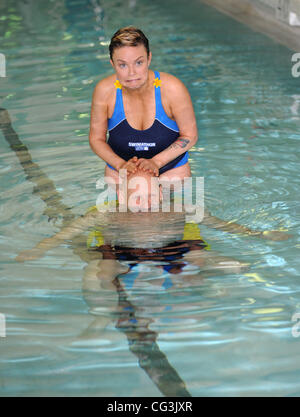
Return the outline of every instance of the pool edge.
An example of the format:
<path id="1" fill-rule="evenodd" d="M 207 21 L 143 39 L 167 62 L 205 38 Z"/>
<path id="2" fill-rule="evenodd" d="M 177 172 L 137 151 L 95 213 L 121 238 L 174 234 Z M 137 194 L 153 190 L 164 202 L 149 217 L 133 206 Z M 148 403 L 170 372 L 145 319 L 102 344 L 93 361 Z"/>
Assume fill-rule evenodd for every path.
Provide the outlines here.
<path id="1" fill-rule="evenodd" d="M 223 0 L 198 0 L 207 5 L 215 8 L 219 11 L 250 27 L 252 30 L 260 32 L 268 36 L 277 42 L 284 45 L 290 49 L 300 53 L 300 26 L 291 26 L 283 18 L 282 22 L 275 13 L 275 3 L 273 9 L 269 7 L 259 7 L 259 1 L 256 1 L 256 4 L 252 3 L 248 0 L 227 0 L 226 2 Z M 300 1 L 299 3 L 299 11 L 300 9 Z"/>

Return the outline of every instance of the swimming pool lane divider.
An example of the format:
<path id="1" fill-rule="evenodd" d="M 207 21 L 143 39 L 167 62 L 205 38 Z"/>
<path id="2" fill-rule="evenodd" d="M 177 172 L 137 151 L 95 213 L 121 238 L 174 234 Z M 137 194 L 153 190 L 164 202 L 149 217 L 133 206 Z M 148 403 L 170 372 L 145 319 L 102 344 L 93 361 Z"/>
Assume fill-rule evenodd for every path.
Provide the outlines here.
<path id="1" fill-rule="evenodd" d="M 192 397 L 186 388 L 185 384 L 177 372 L 170 364 L 165 354 L 160 349 L 156 341 L 158 333 L 148 329 L 151 319 L 146 326 L 143 317 L 140 326 L 135 316 L 135 307 L 132 303 L 128 301 L 126 292 L 117 276 L 114 281 L 119 298 L 119 307 L 122 307 L 120 317 L 117 322 L 116 328 L 124 333 L 128 340 L 129 349 L 138 359 L 139 365 L 146 373 L 164 396 Z M 35 185 L 33 193 L 38 195 L 47 206 L 43 214 L 48 216 L 49 221 L 58 218 L 62 216 L 62 228 L 76 218 L 69 207 L 62 203 L 63 196 L 57 190 L 54 183 L 43 171 L 38 164 L 33 162 L 28 147 L 22 143 L 12 126 L 11 120 L 8 112 L 5 108 L 0 108 L 0 129 L 11 149 L 16 155 L 26 175 L 26 179 Z M 81 251 L 77 249 L 76 238 L 73 238 L 70 245 L 74 253 L 80 256 L 83 261 L 87 262 Z"/>

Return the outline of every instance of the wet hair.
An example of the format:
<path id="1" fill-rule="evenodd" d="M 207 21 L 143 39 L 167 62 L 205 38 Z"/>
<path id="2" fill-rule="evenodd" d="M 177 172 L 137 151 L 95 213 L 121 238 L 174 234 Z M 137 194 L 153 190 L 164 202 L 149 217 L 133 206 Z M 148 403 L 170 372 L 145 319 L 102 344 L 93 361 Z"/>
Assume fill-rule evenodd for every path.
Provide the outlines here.
<path id="1" fill-rule="evenodd" d="M 149 56 L 150 51 L 148 39 L 142 31 L 132 26 L 128 26 L 118 30 L 112 37 L 109 47 L 110 56 L 111 60 L 115 49 L 125 46 L 137 46 L 141 44 L 145 46 L 147 52 L 147 56 Z"/>

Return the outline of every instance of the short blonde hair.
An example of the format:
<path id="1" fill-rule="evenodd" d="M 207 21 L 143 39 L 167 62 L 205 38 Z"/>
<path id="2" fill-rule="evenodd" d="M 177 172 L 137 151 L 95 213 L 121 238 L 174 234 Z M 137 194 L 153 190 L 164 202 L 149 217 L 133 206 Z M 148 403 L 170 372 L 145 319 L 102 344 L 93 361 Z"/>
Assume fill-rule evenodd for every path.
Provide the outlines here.
<path id="1" fill-rule="evenodd" d="M 136 46 L 142 44 L 145 46 L 148 57 L 150 52 L 149 43 L 148 39 L 142 31 L 132 26 L 128 26 L 118 30 L 113 36 L 110 43 L 109 47 L 110 57 L 112 60 L 114 50 L 121 47 L 126 46 Z"/>

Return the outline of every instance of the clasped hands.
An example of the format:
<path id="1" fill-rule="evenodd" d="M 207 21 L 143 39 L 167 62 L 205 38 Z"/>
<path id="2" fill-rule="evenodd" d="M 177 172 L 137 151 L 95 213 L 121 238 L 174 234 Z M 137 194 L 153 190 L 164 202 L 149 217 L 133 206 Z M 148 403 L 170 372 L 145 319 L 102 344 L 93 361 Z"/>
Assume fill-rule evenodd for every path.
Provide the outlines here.
<path id="1" fill-rule="evenodd" d="M 139 169 L 149 173 L 155 176 L 159 176 L 159 168 L 155 162 L 151 159 L 139 158 L 135 156 L 134 157 L 125 162 L 120 166 L 119 170 L 121 169 L 125 169 L 127 170 L 127 174 L 134 173 Z"/>

